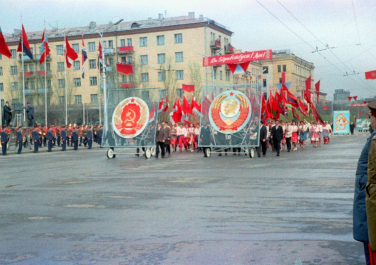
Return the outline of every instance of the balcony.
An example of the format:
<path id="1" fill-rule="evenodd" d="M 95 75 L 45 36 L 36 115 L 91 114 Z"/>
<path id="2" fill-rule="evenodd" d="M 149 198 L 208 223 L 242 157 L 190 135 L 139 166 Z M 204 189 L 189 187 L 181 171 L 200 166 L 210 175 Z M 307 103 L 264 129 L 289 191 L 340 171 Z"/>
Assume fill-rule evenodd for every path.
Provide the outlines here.
<path id="1" fill-rule="evenodd" d="M 21 77 L 24 75 L 25 79 L 34 78 L 35 78 L 35 73 L 33 72 L 23 72 L 25 73 L 20 73 Z"/>
<path id="2" fill-rule="evenodd" d="M 22 62 L 22 60 L 27 63 L 28 62 L 33 62 L 33 60 L 28 56 L 27 55 L 23 55 L 19 54 L 19 62 Z M 35 57 L 33 57 L 34 59 L 35 61 Z"/>
<path id="3" fill-rule="evenodd" d="M 113 89 L 114 88 L 114 84 L 110 83 L 111 84 L 107 83 L 106 85 L 106 89 Z M 103 84 L 100 84 L 100 87 L 103 91 L 104 86 L 103 88 Z"/>
<path id="4" fill-rule="evenodd" d="M 113 67 L 111 66 L 106 66 L 106 72 L 112 72 L 113 71 Z"/>
<path id="5" fill-rule="evenodd" d="M 39 88 L 37 89 L 25 89 L 24 92 L 25 90 L 25 95 L 38 94 L 45 94 L 45 89 L 43 88 Z M 52 93 L 52 89 L 51 88 L 47 88 L 47 93 Z"/>
<path id="6" fill-rule="evenodd" d="M 26 94 L 30 94 L 35 93 L 35 88 L 34 90 L 30 89 L 25 89 L 24 91 L 26 96 Z"/>
<path id="7" fill-rule="evenodd" d="M 46 75 L 48 77 L 52 76 L 51 75 L 51 71 L 46 71 L 42 70 L 44 71 L 38 71 L 38 76 L 45 76 Z"/>
<path id="8" fill-rule="evenodd" d="M 121 87 L 124 88 L 134 88 L 135 87 L 135 83 L 122 83 Z"/>
<path id="9" fill-rule="evenodd" d="M 233 54 L 234 52 L 234 47 L 230 44 L 228 44 L 224 46 L 224 53 L 227 54 Z"/>
<path id="10" fill-rule="evenodd" d="M 38 88 L 37 91 L 38 94 L 45 94 L 45 89 L 43 88 Z M 52 89 L 51 88 L 47 88 L 47 93 L 52 93 Z"/>
<path id="11" fill-rule="evenodd" d="M 213 50 L 220 50 L 221 48 L 221 42 L 217 40 L 213 41 L 211 41 L 210 44 L 210 48 Z"/>
<path id="12" fill-rule="evenodd" d="M 110 55 L 114 54 L 114 49 L 112 48 L 105 48 L 104 51 L 105 55 Z"/>
<path id="13" fill-rule="evenodd" d="M 128 46 L 124 47 L 118 47 L 118 54 L 132 54 L 134 51 L 133 46 Z"/>

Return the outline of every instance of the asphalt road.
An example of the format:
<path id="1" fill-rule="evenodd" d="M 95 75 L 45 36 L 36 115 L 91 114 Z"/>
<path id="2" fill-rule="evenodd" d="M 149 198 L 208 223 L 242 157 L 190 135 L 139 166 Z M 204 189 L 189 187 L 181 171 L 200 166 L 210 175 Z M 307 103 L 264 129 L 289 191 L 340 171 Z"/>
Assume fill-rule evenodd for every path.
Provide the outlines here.
<path id="1" fill-rule="evenodd" d="M 301 264 L 364 264 L 362 244 L 354 241 L 352 237 L 352 208 L 356 162 L 369 133 L 352 136 L 335 136 L 329 145 L 318 148 L 309 148 L 290 153 L 282 152 L 280 158 L 270 151 L 265 158 L 229 155 L 220 157 L 203 158 L 202 153 L 174 153 L 167 159 L 147 159 L 124 154 L 110 160 L 106 158 L 105 149 L 86 150 L 46 153 L 15 155 L 0 157 L 0 264 Z"/>

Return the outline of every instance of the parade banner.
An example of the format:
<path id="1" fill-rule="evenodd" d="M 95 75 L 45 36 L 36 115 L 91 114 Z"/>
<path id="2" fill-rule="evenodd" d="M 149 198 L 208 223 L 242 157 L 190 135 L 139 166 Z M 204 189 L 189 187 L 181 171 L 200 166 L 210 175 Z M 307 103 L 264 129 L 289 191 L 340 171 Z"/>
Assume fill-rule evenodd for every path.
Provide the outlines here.
<path id="1" fill-rule="evenodd" d="M 350 125 L 349 127 L 350 121 L 350 112 L 348 111 L 334 111 L 333 114 L 333 133 L 336 134 L 349 134 L 350 132 Z"/>
<path id="2" fill-rule="evenodd" d="M 252 61 L 270 59 L 272 58 L 272 50 L 261 50 L 263 51 L 258 51 L 243 53 L 239 53 L 227 55 L 221 55 L 217 56 L 205 57 L 203 59 L 203 66 L 210 66 L 228 64 L 237 64 Z"/>
<path id="3" fill-rule="evenodd" d="M 371 123 L 370 119 L 357 119 L 356 124 L 356 130 L 361 131 L 365 131 L 369 130 L 370 123 Z"/>

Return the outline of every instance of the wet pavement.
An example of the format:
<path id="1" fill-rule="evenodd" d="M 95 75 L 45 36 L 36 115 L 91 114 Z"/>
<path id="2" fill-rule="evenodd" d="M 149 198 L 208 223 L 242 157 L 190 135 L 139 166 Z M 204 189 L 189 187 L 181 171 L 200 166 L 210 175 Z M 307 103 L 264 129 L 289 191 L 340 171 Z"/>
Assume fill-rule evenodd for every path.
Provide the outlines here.
<path id="1" fill-rule="evenodd" d="M 29 154 L 0 157 L 0 264 L 301 264 L 364 264 L 362 244 L 352 239 L 352 208 L 355 174 L 357 159 L 369 133 L 351 136 L 334 136 L 330 144 L 319 148 L 309 148 L 289 153 L 282 151 L 280 158 L 270 151 L 265 158 L 231 155 L 219 157 L 215 154 L 209 158 L 204 158 L 202 153 L 172 153 L 170 158 L 161 159 L 137 157 L 132 154 L 118 154 L 115 159 L 107 159 L 105 149 Z"/>

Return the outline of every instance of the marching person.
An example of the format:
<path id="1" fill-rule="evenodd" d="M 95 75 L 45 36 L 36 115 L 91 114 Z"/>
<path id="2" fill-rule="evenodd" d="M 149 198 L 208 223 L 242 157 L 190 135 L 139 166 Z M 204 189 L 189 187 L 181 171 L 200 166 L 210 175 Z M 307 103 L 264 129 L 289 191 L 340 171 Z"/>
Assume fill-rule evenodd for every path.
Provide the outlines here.
<path id="1" fill-rule="evenodd" d="M 171 150 L 170 146 L 171 142 L 171 132 L 170 127 L 169 127 L 167 122 L 163 122 L 162 125 L 165 132 L 164 131 L 165 135 L 165 149 L 167 150 L 164 152 L 170 156 Z"/>
<path id="2" fill-rule="evenodd" d="M 177 124 L 175 123 L 173 127 L 171 129 L 171 141 L 170 141 L 174 152 L 178 151 L 176 150 L 178 142 L 177 141 Z"/>
<path id="3" fill-rule="evenodd" d="M 72 133 L 71 141 L 72 141 L 74 146 L 74 150 L 76 150 L 77 152 L 78 148 L 78 140 L 79 140 L 78 136 L 79 138 L 78 133 L 78 128 L 76 127 L 74 127 L 74 129 Z"/>
<path id="4" fill-rule="evenodd" d="M 18 129 L 18 130 L 16 134 L 16 139 L 18 146 L 18 150 L 17 154 L 21 154 L 23 142 L 23 136 L 22 129 L 21 125 Z"/>
<path id="5" fill-rule="evenodd" d="M 370 116 L 373 132 L 370 138 L 371 140 L 368 157 L 368 181 L 365 189 L 366 199 L 366 210 L 368 226 L 368 231 L 370 247 L 370 258 L 376 265 L 376 101 L 367 103 L 369 108 L 370 108 L 371 114 Z"/>
<path id="6" fill-rule="evenodd" d="M 65 129 L 65 128 L 64 124 L 62 127 L 61 125 L 61 130 L 60 132 L 62 144 L 62 151 L 65 151 L 66 150 L 67 140 L 67 133 Z"/>
<path id="7" fill-rule="evenodd" d="M 160 149 L 161 151 L 161 157 L 164 158 L 165 154 L 165 150 L 164 146 L 165 138 L 166 140 L 165 130 L 162 128 L 160 123 L 157 124 L 156 135 L 156 158 L 158 158 Z"/>
<path id="8" fill-rule="evenodd" d="M 180 123 L 178 128 L 177 129 L 177 134 L 179 146 L 180 152 L 182 152 L 182 145 L 184 145 L 186 151 L 188 148 L 188 144 L 185 137 L 188 135 L 187 129 Z"/>
<path id="9" fill-rule="evenodd" d="M 305 147 L 305 142 L 307 139 L 307 126 L 303 123 L 305 122 L 301 121 L 299 127 L 298 126 L 299 132 L 299 138 L 300 146 L 303 150 Z"/>
<path id="10" fill-rule="evenodd" d="M 319 147 L 321 146 L 321 142 L 323 137 L 323 126 L 320 121 L 319 121 L 317 125 L 319 137 L 318 141 L 318 145 Z"/>
<path id="11" fill-rule="evenodd" d="M 34 106 L 28 102 L 27 103 L 27 108 L 26 110 L 28 122 L 28 126 L 30 127 L 34 127 Z"/>
<path id="12" fill-rule="evenodd" d="M 38 148 L 40 144 L 40 131 L 38 130 L 38 126 L 35 126 L 34 130 L 32 134 L 33 142 L 34 140 L 34 153 L 38 153 Z"/>
<path id="13" fill-rule="evenodd" d="M 354 239 L 363 243 L 366 261 L 366 264 L 370 264 L 369 233 L 368 228 L 372 229 L 370 234 L 375 233 L 375 219 L 366 221 L 368 216 L 374 218 L 375 214 L 366 210 L 374 209 L 375 202 L 374 197 L 372 198 L 368 196 L 375 193 L 375 187 L 374 183 L 366 184 L 368 180 L 374 181 L 374 178 L 375 162 L 368 159 L 375 157 L 375 139 L 376 133 L 373 133 L 368 139 L 362 151 L 358 161 L 356 173 L 353 210 L 353 235 Z M 368 105 L 372 114 L 371 121 L 375 128 L 376 106 L 376 101 L 368 103 Z M 368 226 L 368 224 L 373 224 L 372 228 Z M 370 150 L 371 144 L 374 149 Z M 375 246 L 373 245 L 373 249 L 375 250 Z M 365 198 L 367 193 L 367 199 Z"/>
<path id="14" fill-rule="evenodd" d="M 258 148 L 257 149 L 258 157 L 261 157 L 261 150 L 264 158 L 265 157 L 267 148 L 267 137 L 268 131 L 267 133 L 267 128 L 264 124 L 264 121 L 261 120 L 260 122 L 261 126 L 260 131 L 260 144 Z"/>
<path id="15" fill-rule="evenodd" d="M 91 127 L 92 126 L 88 126 L 86 133 L 86 137 L 88 146 L 88 149 L 92 149 L 93 133 Z"/>
<path id="16" fill-rule="evenodd" d="M 197 124 L 195 130 L 195 136 L 196 142 L 197 152 L 200 152 L 201 150 L 202 149 L 198 147 L 199 141 L 200 130 L 200 126 L 201 125 Z"/>
<path id="17" fill-rule="evenodd" d="M 290 152 L 291 150 L 291 146 L 292 130 L 292 126 L 290 122 L 286 122 L 285 133 L 286 144 L 287 148 L 287 152 Z"/>
<path id="18" fill-rule="evenodd" d="M 48 152 L 52 152 L 53 140 L 53 132 L 51 127 L 50 126 L 47 132 L 46 136 L 48 147 Z"/>
<path id="19" fill-rule="evenodd" d="M 275 122 L 275 126 L 272 128 L 271 137 L 274 146 L 277 153 L 277 156 L 281 155 L 280 154 L 281 145 L 281 141 L 283 137 L 283 130 L 281 126 L 279 124 L 279 120 L 276 120 Z"/>
<path id="20" fill-rule="evenodd" d="M 313 122 L 311 128 L 311 143 L 315 149 L 318 145 L 319 137 L 319 130 L 316 122 Z"/>
<path id="21" fill-rule="evenodd" d="M 61 141 L 61 126 L 59 126 L 61 125 L 57 126 L 56 130 L 57 142 L 58 147 L 60 147 Z"/>
<path id="22" fill-rule="evenodd" d="M 291 127 L 290 126 L 292 134 L 291 139 L 293 151 L 297 151 L 298 135 L 298 126 L 297 126 L 295 121 L 293 121 Z"/>
<path id="23" fill-rule="evenodd" d="M 4 117 L 5 125 L 8 126 L 9 126 L 10 123 L 12 119 L 12 112 L 13 112 L 10 107 L 9 105 L 9 101 L 6 101 L 5 105 L 3 107 Z"/>
<path id="24" fill-rule="evenodd" d="M 7 125 L 4 125 L 0 135 L 1 142 L 2 148 L 2 153 L 4 157 L 6 155 L 8 139 L 8 136 L 6 131 Z"/>

